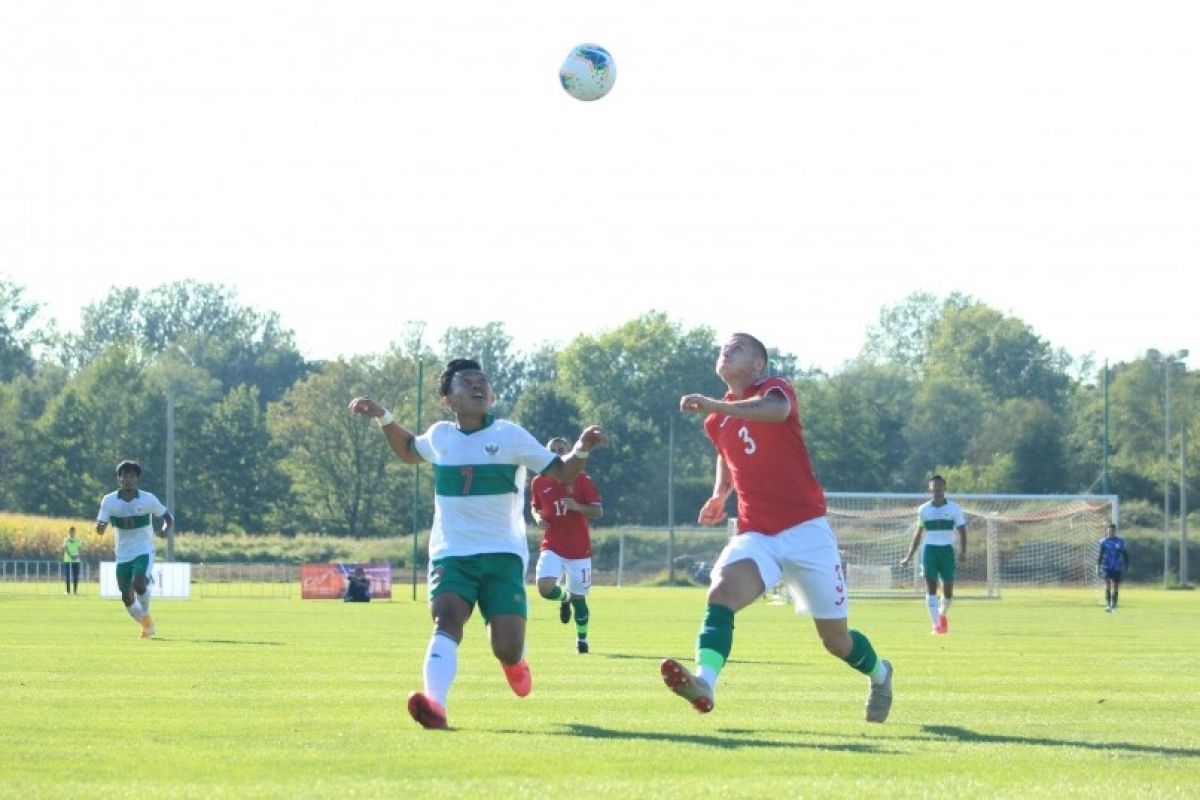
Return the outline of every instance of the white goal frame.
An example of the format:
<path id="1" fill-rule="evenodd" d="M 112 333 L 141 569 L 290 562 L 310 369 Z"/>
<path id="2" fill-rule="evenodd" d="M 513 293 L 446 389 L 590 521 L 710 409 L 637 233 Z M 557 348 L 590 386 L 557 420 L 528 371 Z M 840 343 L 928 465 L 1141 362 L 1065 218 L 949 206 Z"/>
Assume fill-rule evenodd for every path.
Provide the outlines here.
<path id="1" fill-rule="evenodd" d="M 1098 542 L 1105 534 L 1104 527 L 1119 520 L 1119 499 L 1117 495 L 1015 494 L 957 494 L 946 496 L 962 507 L 967 518 L 968 556 L 955 581 L 955 596 L 1000 599 L 1002 587 L 1027 586 L 1097 586 L 1100 580 L 1095 567 Z M 908 569 L 899 566 L 917 527 L 917 509 L 931 497 L 926 493 L 825 492 L 829 521 L 838 537 L 851 594 L 859 597 L 924 595 L 926 590 L 918 555 Z"/>

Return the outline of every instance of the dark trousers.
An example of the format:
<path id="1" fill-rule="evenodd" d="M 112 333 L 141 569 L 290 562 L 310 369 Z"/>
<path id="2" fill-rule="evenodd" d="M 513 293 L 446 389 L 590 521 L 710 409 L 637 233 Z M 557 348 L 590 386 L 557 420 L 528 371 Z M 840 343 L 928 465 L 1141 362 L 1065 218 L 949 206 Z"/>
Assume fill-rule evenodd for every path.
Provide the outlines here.
<path id="1" fill-rule="evenodd" d="M 79 577 L 81 562 L 64 562 L 63 574 L 66 585 L 66 592 L 77 594 Z"/>

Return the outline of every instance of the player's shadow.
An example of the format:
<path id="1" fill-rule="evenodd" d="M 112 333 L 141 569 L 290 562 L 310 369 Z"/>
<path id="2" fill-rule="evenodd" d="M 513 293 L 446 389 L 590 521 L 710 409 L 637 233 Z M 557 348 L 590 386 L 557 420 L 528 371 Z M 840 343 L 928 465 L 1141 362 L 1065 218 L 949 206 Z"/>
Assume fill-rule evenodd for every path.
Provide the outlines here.
<path id="1" fill-rule="evenodd" d="M 936 737 L 962 742 L 996 744 L 1020 744 L 1059 747 L 1067 746 L 1100 751 L 1123 751 L 1133 754 L 1147 754 L 1178 757 L 1200 757 L 1200 749 L 1168 747 L 1121 742 L 1092 742 L 1036 737 L 1029 737 L 982 733 L 955 726 L 933 725 L 922 725 L 922 730 Z"/>
<path id="2" fill-rule="evenodd" d="M 617 660 L 627 660 L 650 661 L 658 663 L 664 659 L 662 655 L 639 655 L 620 653 L 609 653 L 598 656 L 603 658 Z M 730 659 L 727 664 L 745 664 L 779 666 L 803 666 L 803 662 L 795 661 L 777 661 L 753 659 Z"/>
<path id="3" fill-rule="evenodd" d="M 583 738 L 662 742 L 677 744 L 694 744 L 729 750 L 750 749 L 754 748 L 810 750 L 872 754 L 884 754 L 891 752 L 874 744 L 854 743 L 836 744 L 786 741 L 757 738 L 738 738 L 727 736 L 620 730 L 582 724 L 563 725 L 566 734 Z"/>
<path id="4" fill-rule="evenodd" d="M 162 637 L 156 636 L 153 641 L 167 643 L 176 643 L 230 645 L 272 647 L 284 646 L 285 642 L 272 641 L 195 638 Z"/>

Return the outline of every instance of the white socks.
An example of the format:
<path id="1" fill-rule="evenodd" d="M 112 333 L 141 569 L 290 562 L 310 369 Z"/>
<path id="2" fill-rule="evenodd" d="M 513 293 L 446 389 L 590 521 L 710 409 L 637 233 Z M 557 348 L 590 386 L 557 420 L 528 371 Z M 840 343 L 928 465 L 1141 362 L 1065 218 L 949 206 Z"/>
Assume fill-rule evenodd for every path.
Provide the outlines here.
<path id="1" fill-rule="evenodd" d="M 150 590 L 148 587 L 144 593 L 136 595 L 137 603 L 141 605 L 142 610 L 144 614 L 149 614 L 150 608 Z"/>
<path id="2" fill-rule="evenodd" d="M 425 693 L 445 710 L 449 690 L 457 672 L 457 652 L 459 644 L 451 635 L 441 631 L 435 631 L 428 646 L 424 664 L 424 675 Z"/>
<path id="3" fill-rule="evenodd" d="M 947 598 L 943 597 L 940 608 L 940 614 L 945 615 L 950 607 L 953 598 Z"/>
<path id="4" fill-rule="evenodd" d="M 140 624 L 145 616 L 145 613 L 138 601 L 135 599 L 134 603 L 126 607 L 126 610 L 133 619 Z"/>
<path id="5" fill-rule="evenodd" d="M 698 665 L 696 676 L 707 684 L 711 690 L 715 690 L 718 675 L 718 671 L 709 666 Z"/>
<path id="6" fill-rule="evenodd" d="M 936 594 L 926 595 L 926 600 L 928 613 L 933 624 L 936 626 L 939 621 L 939 599 Z"/>

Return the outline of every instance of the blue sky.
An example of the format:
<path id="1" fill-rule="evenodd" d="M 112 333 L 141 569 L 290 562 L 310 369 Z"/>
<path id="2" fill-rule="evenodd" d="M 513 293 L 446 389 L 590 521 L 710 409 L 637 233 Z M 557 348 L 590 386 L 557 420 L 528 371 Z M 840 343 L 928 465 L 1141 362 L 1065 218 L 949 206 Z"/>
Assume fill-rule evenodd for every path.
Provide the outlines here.
<path id="1" fill-rule="evenodd" d="M 742 328 L 814 365 L 832 369 L 857 353 L 880 308 L 916 291 L 965 292 L 1028 322 L 1042 337 L 1074 354 L 1123 361 L 1151 347 L 1200 351 L 1195 316 L 1200 258 L 1200 115 L 1193 97 L 1200 68 L 1200 5 L 1162 0 L 995 2 L 792 2 L 518 3 L 271 2 L 69 3 L 50 0 L 0 6 L 0 267 L 67 329 L 113 285 L 153 285 L 190 278 L 234 286 L 244 302 L 279 313 L 309 357 L 380 351 L 400 335 L 403 320 L 425 320 L 433 339 L 444 327 L 503 320 L 521 347 L 611 328 L 652 307 L 722 333 Z M 613 53 L 619 75 L 611 95 L 592 104 L 572 100 L 557 86 L 557 64 L 577 42 L 598 42 Z"/>

